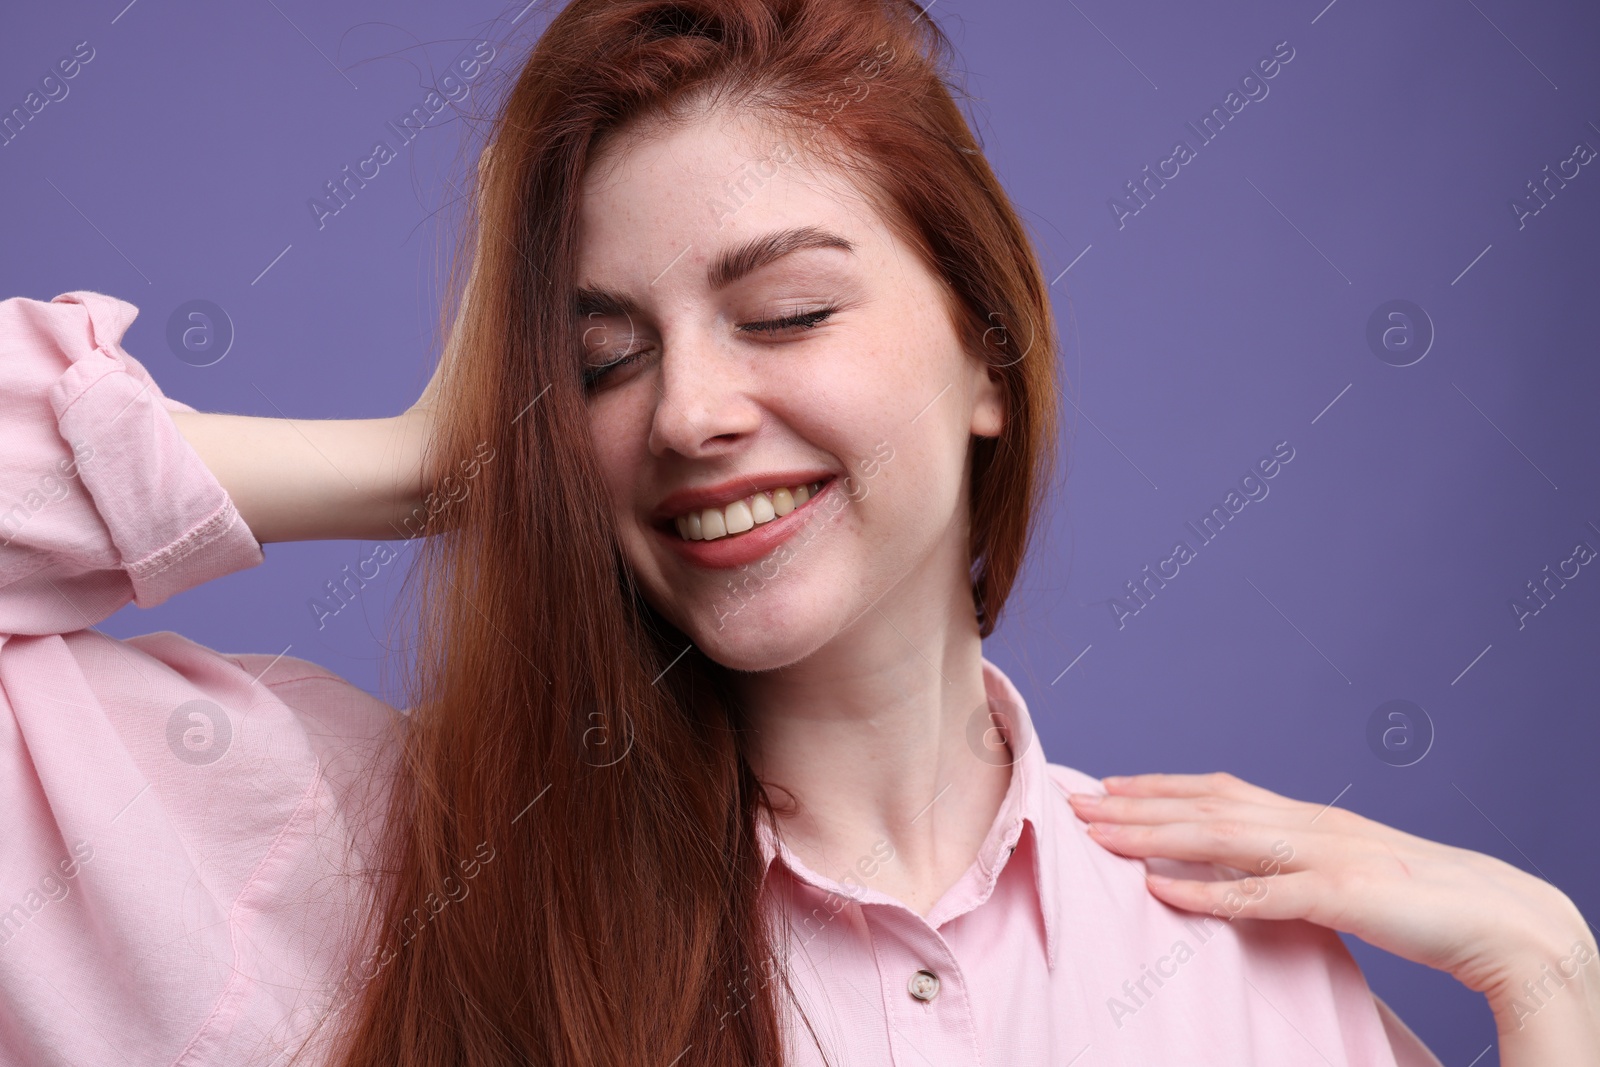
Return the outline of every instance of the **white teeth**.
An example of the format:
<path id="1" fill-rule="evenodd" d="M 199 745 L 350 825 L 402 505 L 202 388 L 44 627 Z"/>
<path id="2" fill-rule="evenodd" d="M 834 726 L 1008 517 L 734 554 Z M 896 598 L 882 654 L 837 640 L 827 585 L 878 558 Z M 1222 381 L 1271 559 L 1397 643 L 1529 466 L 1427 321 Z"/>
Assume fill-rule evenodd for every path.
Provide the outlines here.
<path id="1" fill-rule="evenodd" d="M 679 536 L 686 540 L 711 540 L 739 534 L 788 514 L 803 504 L 821 488 L 821 481 L 808 484 L 758 493 L 720 508 L 709 508 L 679 516 L 673 521 Z"/>
<path id="2" fill-rule="evenodd" d="M 730 535 L 741 533 L 756 526 L 750 506 L 746 502 L 741 500 L 727 506 L 724 513 L 727 532 Z"/>

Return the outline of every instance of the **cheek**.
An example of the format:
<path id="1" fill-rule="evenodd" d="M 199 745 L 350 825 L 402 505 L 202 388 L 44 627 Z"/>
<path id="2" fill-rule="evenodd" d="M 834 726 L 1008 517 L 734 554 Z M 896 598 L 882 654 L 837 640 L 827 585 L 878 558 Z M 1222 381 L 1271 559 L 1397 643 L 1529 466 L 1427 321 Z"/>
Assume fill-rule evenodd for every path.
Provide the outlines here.
<path id="1" fill-rule="evenodd" d="M 950 523 L 959 495 L 962 466 L 938 436 L 914 432 L 922 428 L 920 423 L 895 429 L 893 438 L 884 440 L 881 447 L 857 462 L 854 477 L 858 492 L 866 506 L 861 517 L 884 529 L 881 538 L 875 534 L 872 541 L 920 553 Z"/>
<path id="2" fill-rule="evenodd" d="M 913 421 L 903 418 L 886 429 L 877 450 L 866 463 L 867 471 L 876 468 L 877 474 L 863 481 L 870 494 L 861 516 L 874 524 L 872 540 L 893 557 L 903 557 L 909 565 L 920 565 L 932 552 L 946 560 L 961 555 L 958 546 L 970 522 L 964 490 L 970 442 L 958 393 L 952 388 Z"/>
<path id="3" fill-rule="evenodd" d="M 640 509 L 654 489 L 647 481 L 654 464 L 648 446 L 649 416 L 619 395 L 617 404 L 596 404 L 591 408 L 590 437 L 595 461 L 616 530 L 623 561 L 642 586 L 648 600 L 660 610 L 670 590 L 664 576 L 655 535 L 640 518 Z"/>
<path id="4" fill-rule="evenodd" d="M 646 450 L 647 423 L 642 425 L 634 413 L 619 404 L 597 407 L 591 412 L 590 429 L 591 447 L 608 497 L 614 508 L 620 508 L 632 501 Z"/>
<path id="5" fill-rule="evenodd" d="M 955 409 L 967 402 L 966 363 L 953 332 L 922 320 L 915 327 L 878 337 L 866 346 L 866 353 L 846 369 L 851 389 L 858 390 L 874 414 L 861 413 L 883 427 L 882 435 L 893 445 L 929 431 L 927 424 L 947 421 Z"/>

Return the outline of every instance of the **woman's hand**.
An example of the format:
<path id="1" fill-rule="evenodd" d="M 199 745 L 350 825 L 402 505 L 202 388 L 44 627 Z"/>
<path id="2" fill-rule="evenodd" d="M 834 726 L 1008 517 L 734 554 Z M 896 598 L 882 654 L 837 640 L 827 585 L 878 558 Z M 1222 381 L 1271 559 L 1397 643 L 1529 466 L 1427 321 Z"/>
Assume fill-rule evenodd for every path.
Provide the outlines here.
<path id="1" fill-rule="evenodd" d="M 483 245 L 481 216 L 478 222 L 479 231 L 473 260 L 452 325 L 452 332 L 426 386 L 415 402 L 399 417 L 399 421 L 424 447 L 431 442 L 439 424 L 443 396 L 449 387 L 448 380 L 456 364 L 456 354 L 461 341 L 463 324 L 471 313 L 469 307 L 477 280 Z M 488 169 L 492 154 L 492 145 L 485 148 L 480 156 L 477 168 L 479 196 L 488 177 Z M 425 471 L 422 475 L 422 487 L 433 485 L 440 471 Z"/>
<path id="2" fill-rule="evenodd" d="M 1103 780 L 1108 795 L 1072 794 L 1070 800 L 1094 840 L 1118 855 L 1214 863 L 1246 873 L 1238 880 L 1204 881 L 1147 877 L 1150 893 L 1173 907 L 1227 918 L 1302 919 L 1351 934 L 1396 955 L 1449 973 L 1488 998 L 1500 1028 L 1503 1064 L 1600 1064 L 1600 952 L 1584 918 L 1570 899 L 1554 886 L 1491 856 L 1416 837 L 1341 808 L 1292 800 L 1224 773 L 1205 775 L 1153 774 Z M 1549 1025 L 1530 1026 L 1535 1015 Z"/>

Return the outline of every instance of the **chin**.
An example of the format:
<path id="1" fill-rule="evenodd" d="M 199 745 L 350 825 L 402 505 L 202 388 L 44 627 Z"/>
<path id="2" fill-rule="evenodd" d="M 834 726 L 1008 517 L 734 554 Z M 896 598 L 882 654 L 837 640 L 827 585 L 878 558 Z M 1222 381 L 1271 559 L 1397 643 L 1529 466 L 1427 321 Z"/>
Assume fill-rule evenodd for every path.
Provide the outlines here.
<path id="1" fill-rule="evenodd" d="M 729 669 L 746 672 L 768 671 L 788 666 L 804 658 L 821 645 L 821 641 L 811 640 L 793 620 L 773 621 L 756 617 L 756 613 L 748 610 L 733 617 L 724 617 L 722 629 L 718 629 L 711 616 L 688 634 L 698 648 L 713 661 Z"/>

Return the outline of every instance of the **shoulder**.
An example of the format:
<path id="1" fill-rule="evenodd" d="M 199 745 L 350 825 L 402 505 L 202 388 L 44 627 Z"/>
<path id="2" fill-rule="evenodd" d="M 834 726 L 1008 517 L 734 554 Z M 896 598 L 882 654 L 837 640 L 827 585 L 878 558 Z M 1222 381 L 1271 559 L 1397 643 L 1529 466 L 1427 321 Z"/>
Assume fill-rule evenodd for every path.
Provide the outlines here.
<path id="1" fill-rule="evenodd" d="M 1130 983 L 1112 990 L 1106 1008 L 1121 1029 L 1137 1015 L 1140 1028 L 1161 1019 L 1158 1029 L 1177 1025 L 1177 1018 L 1209 1018 L 1241 1048 L 1267 1048 L 1274 1018 L 1287 1018 L 1309 1036 L 1363 1050 L 1352 1062 L 1390 1065 L 1389 1043 L 1372 994 L 1354 959 L 1336 931 L 1301 920 L 1253 919 L 1242 914 L 1246 896 L 1273 892 L 1273 877 L 1216 864 L 1118 855 L 1092 839 L 1064 796 L 1071 792 L 1105 793 L 1099 780 L 1073 767 L 1046 764 L 1051 787 L 1040 820 L 1041 854 L 1053 871 L 1045 877 L 1046 893 L 1054 898 L 1051 921 L 1067 943 L 1092 959 L 1121 961 Z M 1240 881 L 1225 904 L 1207 913 L 1181 911 L 1159 900 L 1147 887 L 1147 872 L 1203 881 Z"/>
<path id="2" fill-rule="evenodd" d="M 6 698 L 0 702 L 0 754 L 26 770 L 0 777 L 0 796 L 11 819 L 1 855 L 0 948 L 24 965 L 0 976 L 0 992 L 25 1059 L 97 1063 L 105 1048 L 100 1037 L 60 1026 L 60 999 L 97 1005 L 101 1015 L 126 1032 L 139 1031 L 148 1058 L 173 1063 L 189 1048 L 214 1048 L 214 1062 L 258 1062 L 261 1058 L 231 1043 L 256 1039 L 285 1018 L 287 998 L 309 996 L 337 975 L 348 940 L 362 916 L 373 844 L 382 830 L 405 716 L 324 667 L 287 655 L 228 655 L 166 630 L 120 640 L 88 628 L 67 633 L 0 639 Z M 117 952 L 84 955 L 83 930 Z M 30 982 L 47 973 L 54 991 L 40 996 Z M 149 1003 L 179 1006 L 151 1018 Z"/>
<path id="3" fill-rule="evenodd" d="M 1046 766 L 1052 785 L 1039 830 L 1051 839 L 1043 849 L 1061 885 L 1080 886 L 1094 899 L 1081 901 L 1104 916 L 1115 914 L 1124 931 L 1106 930 L 1111 936 L 1158 945 L 1164 940 L 1197 937 L 1229 948 L 1211 953 L 1215 958 L 1232 957 L 1236 964 L 1266 964 L 1341 970 L 1353 965 L 1337 933 L 1304 921 L 1252 919 L 1243 914 L 1245 907 L 1262 893 L 1270 893 L 1279 864 L 1248 872 L 1219 864 L 1159 857 L 1144 858 L 1116 853 L 1089 836 L 1087 826 L 1066 800 L 1067 792 L 1105 793 L 1099 780 L 1075 768 L 1050 763 Z M 1159 900 L 1149 889 L 1145 876 L 1153 873 L 1180 879 L 1236 883 L 1223 897 L 1224 903 L 1207 914 L 1180 911 Z"/>
<path id="4" fill-rule="evenodd" d="M 1099 779 L 1075 768 L 1060 764 L 1047 762 L 1046 766 L 1047 774 L 1064 800 L 1066 793 L 1082 792 L 1105 793 Z"/>
<path id="5" fill-rule="evenodd" d="M 231 654 L 213 653 L 249 674 L 299 715 L 313 735 L 346 740 L 363 738 L 392 727 L 405 719 L 403 713 L 331 670 L 314 662 L 286 654 L 245 653 Z M 176 634 L 170 635 L 206 652 L 210 650 Z"/>
<path id="6" fill-rule="evenodd" d="M 293 753 L 301 764 L 315 767 L 318 787 L 329 792 L 329 799 L 342 807 L 373 791 L 374 782 L 391 776 L 408 719 L 404 713 L 324 666 L 289 654 L 220 653 L 174 632 L 164 631 L 130 639 L 130 643 L 170 663 L 198 664 L 209 662 L 249 684 L 250 692 L 222 709 L 227 716 L 250 728 L 243 757 L 250 759 L 266 755 L 269 747 L 275 760 Z"/>
<path id="7" fill-rule="evenodd" d="M 1099 779 L 1073 767 L 1047 762 L 1046 767 L 1051 786 L 1052 823 L 1056 832 L 1084 838 L 1093 848 L 1086 851 L 1087 855 L 1103 859 L 1104 863 L 1125 869 L 1142 883 L 1145 872 L 1159 873 L 1178 878 L 1212 881 L 1237 879 L 1248 874 L 1218 864 L 1155 858 L 1149 860 L 1116 855 L 1086 838 L 1085 825 L 1065 798 L 1070 793 L 1089 793 L 1105 795 L 1106 791 Z"/>

